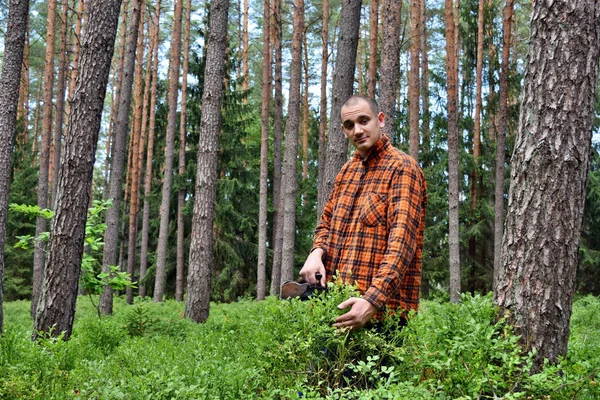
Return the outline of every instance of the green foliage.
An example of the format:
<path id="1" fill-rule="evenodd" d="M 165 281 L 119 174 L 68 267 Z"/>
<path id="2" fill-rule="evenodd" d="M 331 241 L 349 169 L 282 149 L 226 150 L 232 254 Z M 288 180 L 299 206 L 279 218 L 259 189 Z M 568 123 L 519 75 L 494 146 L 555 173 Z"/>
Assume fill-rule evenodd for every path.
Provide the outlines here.
<path id="1" fill-rule="evenodd" d="M 600 366 L 600 299 L 588 296 L 574 302 L 568 355 L 557 366 L 548 365 L 539 373 L 530 376 L 531 354 L 523 353 L 516 337 L 502 319 L 498 320 L 490 296 L 463 296 L 461 304 L 426 301 L 401 332 L 393 318 L 386 320 L 381 332 L 365 329 L 353 332 L 333 329 L 329 324 L 342 312 L 335 306 L 354 293 L 351 287 L 329 286 L 329 290 L 310 301 L 281 301 L 271 297 L 261 302 L 245 300 L 236 303 L 212 305 L 210 318 L 202 326 L 183 319 L 183 304 L 172 301 L 156 303 L 139 299 L 130 307 L 120 298 L 115 299 L 115 314 L 98 320 L 89 302 L 79 301 L 72 337 L 66 342 L 49 337 L 32 343 L 29 303 L 22 301 L 5 303 L 6 329 L 0 340 L 0 392 L 3 398 L 46 399 L 94 398 L 99 399 L 203 399 L 208 398 L 231 399 L 425 399 L 596 399 L 600 394 L 597 376 Z"/>

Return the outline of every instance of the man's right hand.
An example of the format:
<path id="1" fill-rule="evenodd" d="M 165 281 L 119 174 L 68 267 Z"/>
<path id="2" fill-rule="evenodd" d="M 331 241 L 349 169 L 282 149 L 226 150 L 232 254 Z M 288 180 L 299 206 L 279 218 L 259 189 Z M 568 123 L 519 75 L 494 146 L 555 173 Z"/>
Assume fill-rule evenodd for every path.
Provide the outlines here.
<path id="1" fill-rule="evenodd" d="M 325 268 L 322 259 L 324 253 L 323 249 L 317 248 L 309 254 L 307 258 L 303 267 L 300 272 L 300 276 L 308 283 L 312 286 L 319 284 L 325 288 L 326 282 L 326 277 Z M 316 278 L 317 273 L 321 275 L 320 280 Z"/>

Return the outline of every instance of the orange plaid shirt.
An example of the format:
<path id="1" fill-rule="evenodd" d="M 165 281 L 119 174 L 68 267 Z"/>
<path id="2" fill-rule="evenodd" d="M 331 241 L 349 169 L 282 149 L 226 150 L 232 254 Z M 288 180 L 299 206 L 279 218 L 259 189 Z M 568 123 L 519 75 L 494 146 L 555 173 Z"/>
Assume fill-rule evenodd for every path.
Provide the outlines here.
<path id="1" fill-rule="evenodd" d="M 416 311 L 419 303 L 424 225 L 427 199 L 424 175 L 417 162 L 411 157 L 392 146 L 386 136 L 382 135 L 365 160 L 356 151 L 354 157 L 343 166 L 336 178 L 335 184 L 314 235 L 313 249 L 320 248 L 324 250 L 323 260 L 329 280 L 336 272 L 343 282 L 357 285 L 363 297 L 377 308 L 374 319 L 381 319 L 387 310 L 404 312 L 412 309 Z"/>

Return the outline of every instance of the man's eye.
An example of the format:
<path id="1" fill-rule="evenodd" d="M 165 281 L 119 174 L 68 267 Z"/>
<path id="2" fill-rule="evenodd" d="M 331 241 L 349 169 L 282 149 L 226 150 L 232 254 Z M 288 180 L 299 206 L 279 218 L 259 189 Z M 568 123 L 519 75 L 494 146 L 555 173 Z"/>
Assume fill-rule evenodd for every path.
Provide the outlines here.
<path id="1" fill-rule="evenodd" d="M 369 119 L 362 119 L 358 122 L 362 125 L 366 125 L 369 121 Z"/>
<path id="2" fill-rule="evenodd" d="M 345 122 L 344 127 L 346 130 L 350 130 L 354 128 L 354 124 L 352 123 L 346 123 Z"/>

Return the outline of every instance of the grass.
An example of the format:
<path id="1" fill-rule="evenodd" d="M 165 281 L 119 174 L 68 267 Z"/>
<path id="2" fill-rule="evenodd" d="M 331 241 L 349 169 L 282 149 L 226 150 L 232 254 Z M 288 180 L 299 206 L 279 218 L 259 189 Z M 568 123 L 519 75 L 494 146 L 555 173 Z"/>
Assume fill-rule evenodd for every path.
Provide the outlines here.
<path id="1" fill-rule="evenodd" d="M 387 320 L 383 334 L 365 330 L 353 333 L 332 329 L 329 324 L 339 312 L 335 307 L 352 289 L 336 287 L 312 302 L 282 301 L 272 298 L 259 302 L 245 299 L 236 303 L 211 305 L 211 315 L 205 324 L 197 325 L 183 318 L 184 304 L 171 301 L 157 304 L 137 298 L 134 305 L 127 305 L 122 298 L 115 299 L 115 315 L 99 319 L 87 298 L 79 298 L 72 339 L 66 342 L 48 337 L 36 343 L 31 342 L 32 321 L 29 315 L 30 302 L 5 303 L 5 332 L 0 341 L 0 399 L 276 399 L 317 398 L 380 399 L 500 399 L 595 399 L 600 398 L 600 386 L 596 380 L 600 366 L 600 299 L 593 297 L 580 298 L 574 304 L 568 355 L 558 366 L 548 365 L 541 373 L 530 375 L 531 355 L 523 353 L 509 327 L 498 320 L 489 296 L 465 296 L 460 304 L 424 301 L 420 311 L 400 333 L 394 327 L 394 319 Z"/>

